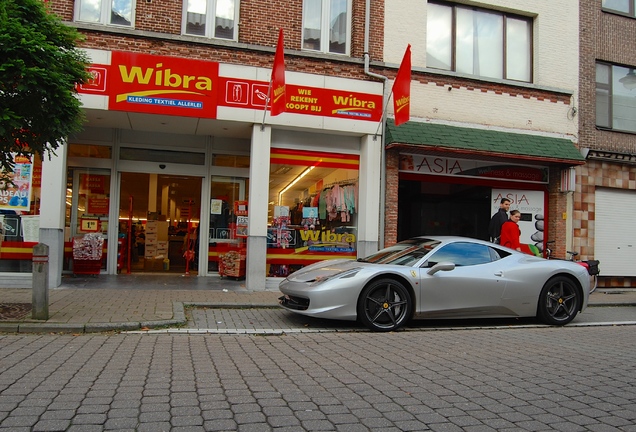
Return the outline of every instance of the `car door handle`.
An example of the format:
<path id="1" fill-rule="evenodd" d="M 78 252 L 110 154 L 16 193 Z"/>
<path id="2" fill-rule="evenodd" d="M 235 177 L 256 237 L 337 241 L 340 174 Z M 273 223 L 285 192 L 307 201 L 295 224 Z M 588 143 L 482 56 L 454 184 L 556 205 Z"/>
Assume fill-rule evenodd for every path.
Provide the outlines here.
<path id="1" fill-rule="evenodd" d="M 503 271 L 497 271 L 499 272 L 495 272 L 494 275 L 498 277 L 503 277 L 504 274 Z"/>

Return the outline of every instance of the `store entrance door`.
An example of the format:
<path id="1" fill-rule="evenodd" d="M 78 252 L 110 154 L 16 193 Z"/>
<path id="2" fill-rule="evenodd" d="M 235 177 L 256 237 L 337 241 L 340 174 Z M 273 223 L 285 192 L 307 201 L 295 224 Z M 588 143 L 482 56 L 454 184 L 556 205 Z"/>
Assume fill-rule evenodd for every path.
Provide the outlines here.
<path id="1" fill-rule="evenodd" d="M 195 254 L 198 249 L 198 229 L 200 218 L 202 178 L 185 176 L 122 172 L 120 179 L 119 225 L 120 250 L 118 256 L 120 272 L 127 273 L 135 272 L 174 273 L 196 273 L 196 265 Z"/>

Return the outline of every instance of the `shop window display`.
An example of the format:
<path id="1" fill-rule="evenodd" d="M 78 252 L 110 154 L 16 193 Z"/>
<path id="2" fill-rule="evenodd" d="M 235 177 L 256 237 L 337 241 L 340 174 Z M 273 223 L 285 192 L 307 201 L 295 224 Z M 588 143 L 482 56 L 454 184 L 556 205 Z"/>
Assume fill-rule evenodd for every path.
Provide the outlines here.
<path id="1" fill-rule="evenodd" d="M 270 171 L 270 216 L 268 232 L 267 274 L 271 277 L 284 277 L 303 266 L 326 259 L 356 258 L 357 241 L 358 185 L 358 173 L 359 159 L 357 155 L 277 149 L 272 149 Z"/>
<path id="2" fill-rule="evenodd" d="M 225 276 L 235 278 L 241 278 L 245 277 L 247 227 L 249 218 L 248 195 L 249 181 L 245 178 L 213 176 L 211 183 L 210 224 L 208 238 L 208 271 L 212 273 L 218 272 L 220 276 Z"/>
<path id="3" fill-rule="evenodd" d="M 64 258 L 63 267 L 65 271 L 78 271 L 74 266 L 74 259 L 75 247 L 78 239 L 84 239 L 88 234 L 90 238 L 101 238 L 103 242 L 102 256 L 97 263 L 92 263 L 91 272 L 99 272 L 106 269 L 106 254 L 107 244 L 106 239 L 108 234 L 109 222 L 108 217 L 110 205 L 110 175 L 108 170 L 93 170 L 85 168 L 68 168 L 67 175 L 66 218 Z M 99 269 L 94 270 L 98 263 Z"/>
<path id="4" fill-rule="evenodd" d="M 32 250 L 39 240 L 40 194 L 41 184 L 41 162 L 38 158 L 31 155 L 22 156 L 14 155 L 15 165 L 13 172 L 0 172 L 0 272 L 12 272 L 27 273 L 32 271 Z"/>

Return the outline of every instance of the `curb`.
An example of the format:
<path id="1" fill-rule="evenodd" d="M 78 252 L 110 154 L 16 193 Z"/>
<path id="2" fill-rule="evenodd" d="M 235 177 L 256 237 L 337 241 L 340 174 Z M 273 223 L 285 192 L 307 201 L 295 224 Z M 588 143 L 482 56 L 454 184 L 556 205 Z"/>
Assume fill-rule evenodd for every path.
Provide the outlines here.
<path id="1" fill-rule="evenodd" d="M 0 322 L 0 333 L 39 334 L 48 333 L 71 334 L 80 334 L 110 332 L 140 332 L 147 333 L 146 330 L 175 326 L 181 326 L 187 323 L 185 310 L 189 307 L 200 307 L 222 309 L 243 309 L 256 308 L 271 309 L 278 308 L 278 304 L 257 302 L 239 303 L 233 302 L 229 303 L 219 302 L 215 303 L 203 302 L 184 302 L 174 301 L 173 306 L 173 319 L 164 320 L 129 322 L 94 323 L 79 324 L 67 323 L 9 322 Z M 615 302 L 611 303 L 598 303 L 588 304 L 588 308 L 597 307 L 625 307 L 636 306 L 636 302 Z M 201 333 L 201 329 L 162 329 L 151 333 Z M 241 331 L 240 334 L 261 334 L 251 332 Z M 283 335 L 289 331 L 280 331 Z"/>
<path id="2" fill-rule="evenodd" d="M 21 333 L 25 334 L 46 333 L 75 334 L 95 333 L 115 331 L 141 331 L 144 329 L 154 329 L 171 326 L 180 326 L 187 323 L 185 311 L 186 307 L 200 307 L 234 309 L 259 308 L 277 308 L 278 304 L 253 302 L 238 304 L 235 302 L 227 303 L 219 302 L 215 303 L 195 302 L 188 303 L 176 301 L 173 304 L 173 318 L 168 320 L 162 320 L 131 322 L 89 323 L 84 324 L 58 323 L 18 322 L 14 323 L 8 322 L 0 322 L 0 333 Z"/>

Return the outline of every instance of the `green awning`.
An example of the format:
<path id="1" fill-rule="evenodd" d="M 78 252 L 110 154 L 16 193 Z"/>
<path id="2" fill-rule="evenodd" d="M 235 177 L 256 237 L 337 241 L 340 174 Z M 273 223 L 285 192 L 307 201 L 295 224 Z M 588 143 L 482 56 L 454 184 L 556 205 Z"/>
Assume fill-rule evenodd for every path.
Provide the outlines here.
<path id="1" fill-rule="evenodd" d="M 386 129 L 386 148 L 393 148 L 397 147 L 406 151 L 413 150 L 419 152 L 458 153 L 491 158 L 520 159 L 542 163 L 576 165 L 581 165 L 585 163 L 585 159 L 571 140 L 537 135 L 505 132 L 483 129 L 470 128 L 410 121 L 396 127 L 392 119 L 388 119 Z"/>

